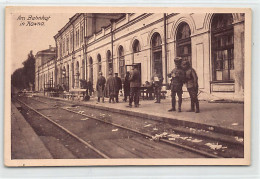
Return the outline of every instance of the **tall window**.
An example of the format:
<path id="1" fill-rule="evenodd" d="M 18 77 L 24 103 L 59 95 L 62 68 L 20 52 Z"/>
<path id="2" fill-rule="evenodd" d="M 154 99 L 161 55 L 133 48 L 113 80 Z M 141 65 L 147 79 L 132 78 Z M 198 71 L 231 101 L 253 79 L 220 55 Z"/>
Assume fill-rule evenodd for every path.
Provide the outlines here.
<path id="1" fill-rule="evenodd" d="M 82 79 L 85 80 L 85 60 L 83 58 L 82 63 Z"/>
<path id="2" fill-rule="evenodd" d="M 99 70 L 96 72 L 100 73 L 98 72 L 102 72 L 102 68 L 101 55 L 99 54 L 97 55 L 97 59 L 98 65 L 97 63 L 98 67 L 97 69 Z"/>
<path id="3" fill-rule="evenodd" d="M 84 32 L 83 26 L 81 26 L 80 38 L 81 44 L 83 42 Z"/>
<path id="4" fill-rule="evenodd" d="M 110 50 L 107 51 L 107 55 L 106 58 L 107 56 L 108 69 L 108 73 L 111 72 L 113 73 L 113 59 L 112 59 Z"/>
<path id="5" fill-rule="evenodd" d="M 66 40 L 66 50 L 68 53 L 69 49 L 69 37 L 67 37 Z"/>
<path id="6" fill-rule="evenodd" d="M 89 80 L 92 82 L 93 82 L 93 61 L 92 57 L 90 57 L 89 62 L 89 66 L 90 72 L 89 70 L 90 74 Z"/>
<path id="7" fill-rule="evenodd" d="M 154 69 L 157 69 L 158 72 L 162 74 L 162 42 L 161 37 L 159 33 L 155 33 L 154 35 L 153 33 L 152 40 L 152 61 L 153 59 L 152 67 L 152 71 L 153 73 Z"/>
<path id="8" fill-rule="evenodd" d="M 119 74 L 121 78 L 124 78 L 125 74 L 125 63 L 124 54 L 124 50 L 122 46 L 120 46 L 118 51 L 119 55 Z"/>
<path id="9" fill-rule="evenodd" d="M 233 24 L 232 26 L 233 19 L 232 14 L 215 14 L 212 21 L 211 30 L 212 42 L 211 40 L 212 52 L 213 81 L 221 81 L 226 82 L 233 81 L 234 79 L 234 33 Z"/>
<path id="10" fill-rule="evenodd" d="M 78 88 L 79 86 L 79 75 L 80 77 L 79 68 L 79 63 L 78 60 L 76 63 L 76 67 L 75 72 L 76 70 L 75 77 L 75 88 Z"/>
<path id="11" fill-rule="evenodd" d="M 63 39 L 63 56 L 65 53 L 65 39 Z"/>
<path id="12" fill-rule="evenodd" d="M 179 26 L 177 32 L 176 40 L 178 41 L 176 42 L 177 48 L 177 56 L 180 57 L 185 61 L 186 60 L 190 62 L 190 64 L 192 64 L 191 51 L 191 37 L 190 39 L 191 32 L 188 24 L 183 22 Z"/>
<path id="13" fill-rule="evenodd" d="M 74 50 L 73 49 L 73 33 L 71 31 L 70 38 L 70 51 Z"/>
<path id="14" fill-rule="evenodd" d="M 141 51 L 140 46 L 140 44 L 138 40 L 135 40 L 133 44 L 133 52 L 136 53 L 140 52 Z"/>

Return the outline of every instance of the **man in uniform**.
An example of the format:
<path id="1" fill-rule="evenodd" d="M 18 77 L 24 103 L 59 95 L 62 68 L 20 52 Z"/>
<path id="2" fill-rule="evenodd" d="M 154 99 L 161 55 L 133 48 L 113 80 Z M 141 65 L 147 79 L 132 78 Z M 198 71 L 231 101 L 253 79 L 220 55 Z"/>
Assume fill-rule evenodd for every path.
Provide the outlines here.
<path id="1" fill-rule="evenodd" d="M 154 91 L 156 99 L 155 103 L 160 103 L 161 90 L 163 79 L 162 74 L 161 76 L 161 72 L 160 74 L 156 68 L 155 67 L 154 72 L 151 79 L 154 87 Z"/>
<path id="2" fill-rule="evenodd" d="M 187 111 L 189 112 L 193 112 L 198 113 L 200 112 L 199 108 L 198 93 L 198 78 L 195 70 L 191 67 L 189 62 L 188 61 L 184 61 L 182 65 L 182 66 L 185 71 L 186 83 L 187 89 L 189 93 L 191 100 L 191 110 Z M 196 105 L 196 109 L 195 111 L 195 107 Z"/>
<path id="3" fill-rule="evenodd" d="M 135 108 L 136 107 L 140 106 L 139 105 L 139 93 L 141 84 L 140 81 L 140 72 L 138 70 L 136 65 L 133 65 L 132 70 L 130 73 L 130 80 L 129 78 L 130 84 L 130 93 L 129 106 L 127 107 L 132 107 L 132 103 L 134 99 Z"/>
<path id="4" fill-rule="evenodd" d="M 118 77 L 118 73 L 115 73 L 115 78 L 117 86 L 115 97 L 116 102 L 118 103 L 119 102 L 118 98 L 119 92 L 122 88 L 122 83 L 121 78 Z"/>
<path id="5" fill-rule="evenodd" d="M 181 112 L 182 96 L 183 91 L 182 90 L 183 85 L 185 78 L 185 73 L 181 66 L 182 62 L 182 58 L 178 57 L 177 56 L 174 60 L 175 64 L 175 67 L 168 76 L 169 77 L 171 78 L 171 88 L 172 104 L 172 108 L 168 110 L 169 112 L 174 111 L 176 111 L 176 106 L 175 108 L 176 103 L 176 99 L 175 97 L 177 93 L 178 99 L 178 112 Z"/>
<path id="6" fill-rule="evenodd" d="M 104 102 L 104 92 L 106 81 L 105 77 L 102 76 L 102 72 L 99 72 L 99 76 L 97 80 L 96 89 L 97 90 L 98 102 L 100 102 L 100 97 L 102 98 L 102 102 Z"/>

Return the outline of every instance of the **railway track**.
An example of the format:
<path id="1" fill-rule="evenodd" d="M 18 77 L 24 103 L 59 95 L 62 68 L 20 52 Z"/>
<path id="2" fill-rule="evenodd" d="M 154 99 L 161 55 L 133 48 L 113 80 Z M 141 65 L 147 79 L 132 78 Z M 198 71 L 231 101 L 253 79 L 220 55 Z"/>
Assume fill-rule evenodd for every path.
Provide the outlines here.
<path id="1" fill-rule="evenodd" d="M 70 107 L 74 105 L 72 105 L 67 102 L 62 102 L 52 101 L 48 99 L 26 98 L 21 98 L 23 99 L 18 99 L 20 103 L 27 107 L 29 109 L 48 120 L 51 123 L 67 133 L 81 143 L 97 153 L 100 157 L 104 158 L 108 158 L 127 157 L 127 154 L 131 157 L 150 158 L 137 153 L 141 151 L 134 147 L 135 151 L 136 152 L 130 151 L 130 155 L 125 153 L 126 156 L 122 155 L 117 156 L 106 151 L 104 152 L 105 149 L 96 144 L 93 139 L 89 140 L 84 139 L 84 136 L 79 135 L 69 129 L 68 128 L 65 123 L 61 124 L 59 119 L 53 119 L 47 115 L 55 111 L 62 114 L 62 113 L 71 114 L 78 116 L 84 117 L 84 120 L 89 121 L 89 120 L 98 121 L 100 129 L 102 125 L 110 126 L 111 131 L 122 131 L 122 133 L 127 133 L 129 139 L 129 133 L 131 138 L 138 138 L 142 137 L 142 143 L 139 139 L 137 143 L 138 146 L 141 142 L 143 146 L 146 142 L 149 147 L 156 145 L 162 151 L 161 147 L 165 149 L 166 156 L 150 156 L 151 157 L 176 158 L 185 156 L 190 159 L 189 154 L 192 157 L 203 157 L 212 158 L 227 157 L 222 153 L 216 153 L 215 150 L 202 150 L 201 148 L 188 145 L 185 142 L 183 143 L 178 140 L 172 141 L 168 139 L 163 136 L 158 135 L 154 135 L 148 132 L 142 131 L 133 127 L 125 126 L 121 124 L 115 122 L 104 117 L 96 116 L 92 114 L 86 114 L 76 106 L 77 107 Z M 180 149 L 181 153 L 186 153 L 182 156 L 175 156 L 168 151 L 175 151 Z M 27 104 L 29 103 L 34 104 L 34 108 Z M 180 135 L 175 133 L 174 135 L 176 136 Z M 93 136 L 96 132 L 92 132 Z M 113 143 L 113 139 L 109 142 Z M 88 143 L 88 140 L 93 142 Z M 236 148 L 238 146 L 232 146 Z M 238 157 L 236 156 L 230 156 L 233 157 Z M 134 137 L 137 135 L 139 137 Z M 229 145 L 234 145 L 233 143 Z M 135 146 L 135 143 L 132 144 Z M 123 141 L 123 145 L 125 145 Z"/>

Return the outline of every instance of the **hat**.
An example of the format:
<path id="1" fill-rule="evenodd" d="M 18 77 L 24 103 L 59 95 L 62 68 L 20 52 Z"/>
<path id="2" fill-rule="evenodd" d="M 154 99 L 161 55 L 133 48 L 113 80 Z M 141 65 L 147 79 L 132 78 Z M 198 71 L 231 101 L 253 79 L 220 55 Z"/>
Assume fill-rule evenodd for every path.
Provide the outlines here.
<path id="1" fill-rule="evenodd" d="M 116 75 L 118 75 L 118 73 L 113 73 Z"/>
<path id="2" fill-rule="evenodd" d="M 99 72 L 99 75 L 102 75 L 102 72 Z"/>
<path id="3" fill-rule="evenodd" d="M 182 58 L 180 57 L 176 57 L 174 60 L 175 63 L 179 63 L 182 62 Z"/>

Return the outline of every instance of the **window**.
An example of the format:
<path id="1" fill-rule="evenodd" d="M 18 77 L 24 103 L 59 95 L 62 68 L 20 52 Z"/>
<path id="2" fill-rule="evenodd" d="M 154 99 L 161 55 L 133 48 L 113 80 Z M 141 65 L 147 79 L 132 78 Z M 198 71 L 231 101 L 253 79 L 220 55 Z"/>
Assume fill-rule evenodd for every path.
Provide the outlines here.
<path id="1" fill-rule="evenodd" d="M 154 35 L 153 33 L 152 40 L 152 61 L 153 59 L 152 66 L 152 74 L 155 68 L 158 72 L 162 74 L 162 69 L 163 71 L 162 66 L 162 42 L 161 37 L 159 33 L 155 33 Z"/>
<path id="2" fill-rule="evenodd" d="M 189 61 L 191 65 L 192 64 L 191 51 L 191 37 L 190 39 L 191 32 L 188 24 L 184 22 L 180 24 L 178 28 L 176 39 L 177 51 L 177 55 L 178 57 L 182 57 L 183 61 Z"/>
<path id="3" fill-rule="evenodd" d="M 79 63 L 77 60 L 76 64 L 76 68 L 75 79 L 75 88 L 78 88 L 79 86 L 79 75 L 80 77 L 79 68 Z"/>
<path id="4" fill-rule="evenodd" d="M 66 50 L 69 51 L 69 37 L 67 37 L 66 42 L 66 48 L 67 46 Z"/>
<path id="5" fill-rule="evenodd" d="M 83 26 L 81 26 L 81 32 L 80 33 L 81 37 L 80 35 L 81 39 L 80 37 L 81 44 L 83 42 L 84 32 Z"/>
<path id="6" fill-rule="evenodd" d="M 89 70 L 90 74 L 89 80 L 93 83 L 93 61 L 92 57 L 90 57 L 89 62 L 89 66 L 90 72 Z"/>
<path id="7" fill-rule="evenodd" d="M 98 67 L 98 72 L 102 72 L 102 65 L 101 58 L 100 54 L 97 55 Z"/>
<path id="8" fill-rule="evenodd" d="M 73 49 L 73 33 L 71 31 L 70 38 L 70 51 L 74 50 Z"/>
<path id="9" fill-rule="evenodd" d="M 65 53 L 65 39 L 63 39 L 63 56 Z"/>
<path id="10" fill-rule="evenodd" d="M 136 53 L 140 52 L 141 51 L 140 46 L 140 44 L 138 40 L 135 40 L 133 44 L 133 52 Z"/>
<path id="11" fill-rule="evenodd" d="M 233 19 L 232 14 L 215 14 L 212 21 L 211 30 L 212 42 L 211 40 L 212 52 L 212 63 L 213 81 L 217 81 L 230 82 L 234 81 L 234 35 L 233 24 L 232 26 Z"/>
<path id="12" fill-rule="evenodd" d="M 108 50 L 107 53 L 107 57 L 108 69 L 108 73 L 111 72 L 113 73 L 113 59 L 112 59 L 110 50 Z"/>
<path id="13" fill-rule="evenodd" d="M 119 55 L 119 74 L 121 78 L 124 78 L 125 74 L 125 63 L 124 54 L 124 50 L 122 46 L 120 46 L 118 51 Z"/>

